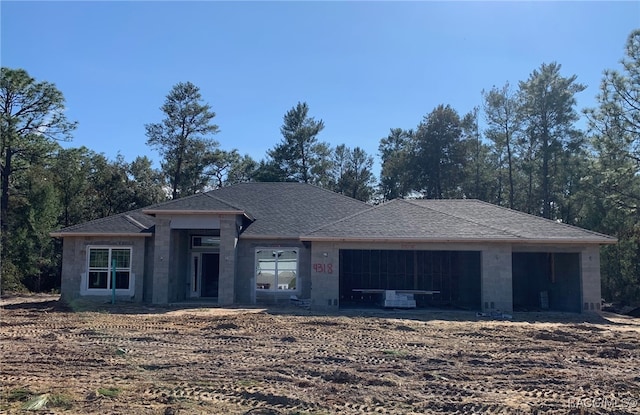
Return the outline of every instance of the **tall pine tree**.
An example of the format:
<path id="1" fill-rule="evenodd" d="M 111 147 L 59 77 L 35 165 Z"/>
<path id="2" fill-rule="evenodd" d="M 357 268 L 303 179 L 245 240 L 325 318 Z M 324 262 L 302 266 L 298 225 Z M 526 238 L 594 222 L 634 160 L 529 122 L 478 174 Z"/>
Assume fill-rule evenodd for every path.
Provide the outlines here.
<path id="1" fill-rule="evenodd" d="M 267 152 L 271 160 L 264 165 L 276 176 L 270 178 L 282 181 L 295 181 L 328 187 L 330 178 L 328 172 L 331 166 L 330 162 L 331 148 L 326 142 L 319 142 L 317 136 L 325 128 L 322 120 L 317 121 L 309 115 L 309 108 L 306 102 L 299 102 L 283 116 L 283 124 L 280 130 L 283 138 L 281 142 Z"/>
<path id="2" fill-rule="evenodd" d="M 561 65 L 554 62 L 550 64 L 542 64 L 540 68 L 533 71 L 527 80 L 519 82 L 519 92 L 522 105 L 520 108 L 523 121 L 523 127 L 526 131 L 531 150 L 535 152 L 537 173 L 540 184 L 538 195 L 539 205 L 528 206 L 533 213 L 537 213 L 546 218 L 554 218 L 558 215 L 556 210 L 561 194 L 562 187 L 557 178 L 566 173 L 561 171 L 565 165 L 564 152 L 570 152 L 573 147 L 579 146 L 582 136 L 574 124 L 580 118 L 575 108 L 576 103 L 575 94 L 584 90 L 585 86 L 576 82 L 577 76 L 563 77 L 560 73 Z M 532 196 L 530 203 L 535 203 Z"/>
<path id="3" fill-rule="evenodd" d="M 210 137 L 219 131 L 219 127 L 211 122 L 215 115 L 208 104 L 202 102 L 202 98 L 199 88 L 190 82 L 176 84 L 167 96 L 161 109 L 165 116 L 162 122 L 145 125 L 147 140 L 147 144 L 158 150 L 163 158 L 162 167 L 171 187 L 172 197 L 174 199 L 203 190 L 202 177 L 206 165 L 204 158 L 218 147 L 218 143 Z"/>

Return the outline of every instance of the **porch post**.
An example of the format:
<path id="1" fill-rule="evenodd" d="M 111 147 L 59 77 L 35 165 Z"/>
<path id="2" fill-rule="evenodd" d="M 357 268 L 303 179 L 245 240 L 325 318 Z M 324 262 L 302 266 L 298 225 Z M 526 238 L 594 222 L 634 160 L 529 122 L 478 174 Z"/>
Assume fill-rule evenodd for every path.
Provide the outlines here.
<path id="1" fill-rule="evenodd" d="M 582 312 L 596 312 L 600 311 L 601 305 L 601 286 L 600 263 L 600 247 L 598 245 L 585 247 L 580 254 L 581 287 L 582 291 Z"/>
<path id="2" fill-rule="evenodd" d="M 170 218 L 156 217 L 155 222 L 154 247 L 153 275 L 152 292 L 152 304 L 167 304 L 169 300 L 169 267 L 171 235 L 170 222 Z"/>
<path id="3" fill-rule="evenodd" d="M 237 238 L 236 215 L 225 215 L 220 217 L 220 263 L 219 274 L 218 305 L 232 305 L 235 301 L 235 271 Z"/>

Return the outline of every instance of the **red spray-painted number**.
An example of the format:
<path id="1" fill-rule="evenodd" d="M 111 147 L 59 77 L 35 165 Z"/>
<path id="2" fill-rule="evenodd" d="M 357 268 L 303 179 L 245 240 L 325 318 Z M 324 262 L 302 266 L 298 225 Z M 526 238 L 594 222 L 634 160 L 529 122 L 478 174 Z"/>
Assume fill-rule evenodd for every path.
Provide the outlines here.
<path id="1" fill-rule="evenodd" d="M 325 273 L 332 274 L 333 272 L 333 264 L 329 263 L 328 264 L 322 263 L 314 263 L 312 267 L 315 272 L 320 273 Z"/>

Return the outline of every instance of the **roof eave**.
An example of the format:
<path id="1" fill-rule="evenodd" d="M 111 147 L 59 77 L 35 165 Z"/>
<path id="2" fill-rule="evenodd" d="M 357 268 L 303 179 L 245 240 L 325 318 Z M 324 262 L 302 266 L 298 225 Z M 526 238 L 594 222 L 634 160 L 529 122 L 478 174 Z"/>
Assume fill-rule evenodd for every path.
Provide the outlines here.
<path id="1" fill-rule="evenodd" d="M 301 240 L 300 235 L 274 235 L 246 234 L 242 233 L 244 234 L 240 234 L 239 239 L 248 240 L 261 240 L 265 239 L 272 240 Z"/>
<path id="2" fill-rule="evenodd" d="M 567 238 L 557 239 L 508 238 L 417 238 L 361 237 L 328 237 L 300 236 L 301 241 L 318 242 L 370 242 L 401 243 L 499 243 L 522 244 L 551 244 L 574 245 L 609 245 L 617 243 L 617 239 L 571 239 Z"/>
<path id="3" fill-rule="evenodd" d="M 561 239 L 526 239 L 515 241 L 519 244 L 536 243 L 568 244 L 596 245 L 610 245 L 617 244 L 618 240 L 614 238 L 612 239 L 601 238 L 595 239 L 575 239 L 563 238 Z"/>
<path id="4" fill-rule="evenodd" d="M 173 214 L 196 215 L 244 215 L 250 217 L 246 212 L 238 210 L 230 210 L 226 211 L 216 210 L 187 210 L 155 209 L 145 209 L 141 211 L 146 214 L 152 215 L 163 214 L 169 215 Z"/>
<path id="5" fill-rule="evenodd" d="M 106 236 L 129 237 L 150 237 L 154 234 L 150 232 L 141 232 L 137 233 L 131 232 L 114 233 L 110 232 L 50 232 L 49 235 L 55 238 L 72 236 L 77 237 L 93 237 Z"/>

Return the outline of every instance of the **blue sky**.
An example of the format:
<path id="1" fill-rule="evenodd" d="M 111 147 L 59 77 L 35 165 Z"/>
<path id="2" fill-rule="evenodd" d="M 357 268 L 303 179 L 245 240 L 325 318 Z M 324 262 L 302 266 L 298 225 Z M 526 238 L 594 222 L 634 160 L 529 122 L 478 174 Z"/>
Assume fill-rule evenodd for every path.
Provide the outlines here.
<path id="1" fill-rule="evenodd" d="M 128 161 L 145 154 L 158 163 L 159 155 L 146 145 L 144 124 L 161 121 L 163 115 L 159 109 L 174 83 L 192 81 L 215 112 L 220 131 L 215 137 L 224 149 L 236 148 L 258 160 L 281 139 L 279 131 L 284 113 L 300 101 L 308 102 L 311 115 L 326 122 L 319 139 L 334 145 L 360 146 L 375 157 L 380 139 L 387 136 L 390 128 L 414 128 L 437 104 L 451 104 L 461 115 L 482 104 L 481 91 L 508 81 L 515 86 L 543 63 L 560 62 L 564 76 L 576 75 L 589 88 L 577 96 L 579 107 L 593 106 L 604 68 L 618 68 L 628 33 L 640 26 L 640 2 L 158 2 L 1 2 L 1 65 L 6 67 L 26 69 L 34 78 L 55 83 L 67 99 L 67 117 L 80 123 L 69 146 L 85 146 L 112 159 L 120 152 Z"/>

